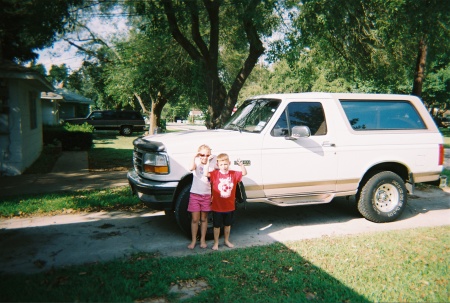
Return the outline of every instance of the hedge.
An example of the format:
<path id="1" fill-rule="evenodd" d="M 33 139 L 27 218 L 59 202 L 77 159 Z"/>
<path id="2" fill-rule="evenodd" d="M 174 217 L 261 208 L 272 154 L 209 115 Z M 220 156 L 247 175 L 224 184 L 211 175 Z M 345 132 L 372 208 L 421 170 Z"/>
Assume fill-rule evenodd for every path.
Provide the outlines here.
<path id="1" fill-rule="evenodd" d="M 84 150 L 88 150 L 92 147 L 93 143 L 93 128 L 89 125 L 70 125 L 66 124 L 61 126 L 44 126 L 43 133 L 43 137 L 44 145 L 57 145 L 60 143 L 63 151 Z"/>

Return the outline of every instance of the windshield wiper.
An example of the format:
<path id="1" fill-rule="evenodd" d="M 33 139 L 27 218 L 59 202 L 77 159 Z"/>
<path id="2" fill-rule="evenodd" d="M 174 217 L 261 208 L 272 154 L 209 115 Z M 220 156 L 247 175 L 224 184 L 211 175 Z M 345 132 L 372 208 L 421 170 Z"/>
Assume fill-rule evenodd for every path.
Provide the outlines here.
<path id="1" fill-rule="evenodd" d="M 232 123 L 228 125 L 227 124 L 227 129 L 232 128 L 234 130 L 239 130 L 239 132 L 242 132 L 243 128 L 243 127 L 237 124 L 233 123 Z"/>

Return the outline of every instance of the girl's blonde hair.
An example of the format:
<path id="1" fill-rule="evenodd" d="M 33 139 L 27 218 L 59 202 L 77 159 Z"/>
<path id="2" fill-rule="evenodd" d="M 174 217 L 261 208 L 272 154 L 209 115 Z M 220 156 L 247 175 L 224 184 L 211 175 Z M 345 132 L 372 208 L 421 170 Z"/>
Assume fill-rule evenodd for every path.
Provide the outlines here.
<path id="1" fill-rule="evenodd" d="M 211 151 L 211 149 L 208 145 L 204 144 L 200 145 L 200 147 L 198 148 L 198 152 L 199 152 L 203 149 L 207 149 L 207 150 Z"/>

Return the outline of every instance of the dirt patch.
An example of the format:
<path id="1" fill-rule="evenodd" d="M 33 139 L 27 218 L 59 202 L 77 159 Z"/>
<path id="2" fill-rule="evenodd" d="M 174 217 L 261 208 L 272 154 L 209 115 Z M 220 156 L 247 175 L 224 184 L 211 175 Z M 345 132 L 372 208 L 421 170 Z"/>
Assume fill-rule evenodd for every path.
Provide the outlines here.
<path id="1" fill-rule="evenodd" d="M 197 295 L 197 294 L 210 288 L 206 281 L 202 279 L 193 279 L 189 280 L 176 281 L 178 282 L 172 284 L 170 288 L 169 294 L 174 294 L 178 296 L 178 300 L 182 301 L 183 300 L 191 298 Z M 164 298 L 149 298 L 135 301 L 135 303 L 167 303 L 168 301 Z"/>
<path id="2" fill-rule="evenodd" d="M 179 295 L 179 299 L 182 300 L 187 299 L 193 297 L 199 293 L 206 290 L 210 288 L 206 281 L 202 279 L 199 279 L 195 280 L 189 280 L 179 281 L 171 286 L 169 293 L 171 293 Z"/>

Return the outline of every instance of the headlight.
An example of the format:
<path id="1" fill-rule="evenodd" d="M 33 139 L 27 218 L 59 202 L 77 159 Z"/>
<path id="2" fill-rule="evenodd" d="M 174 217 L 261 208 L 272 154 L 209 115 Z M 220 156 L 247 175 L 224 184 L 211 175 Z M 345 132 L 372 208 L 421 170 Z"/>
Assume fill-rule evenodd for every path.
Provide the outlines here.
<path id="1" fill-rule="evenodd" d="M 143 164 L 143 169 L 145 173 L 162 174 L 168 174 L 169 172 L 169 165 L 167 157 L 165 154 L 151 153 L 147 153 L 144 155 Z"/>

